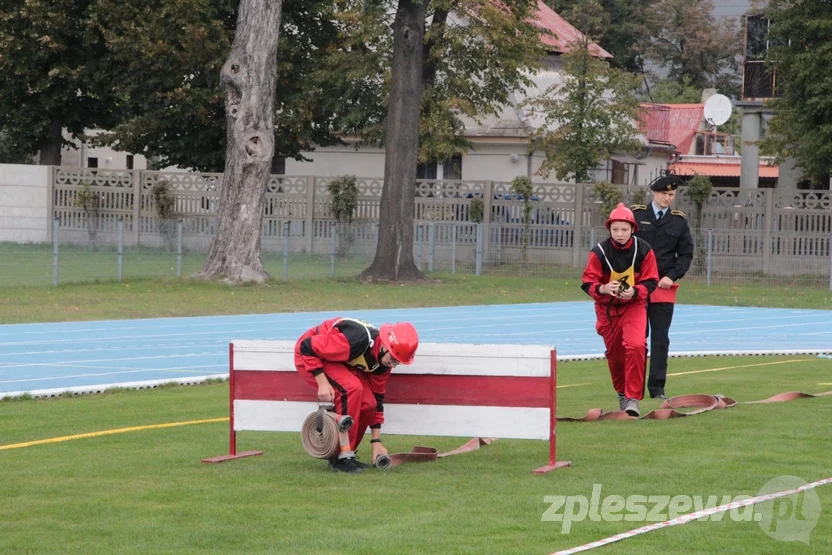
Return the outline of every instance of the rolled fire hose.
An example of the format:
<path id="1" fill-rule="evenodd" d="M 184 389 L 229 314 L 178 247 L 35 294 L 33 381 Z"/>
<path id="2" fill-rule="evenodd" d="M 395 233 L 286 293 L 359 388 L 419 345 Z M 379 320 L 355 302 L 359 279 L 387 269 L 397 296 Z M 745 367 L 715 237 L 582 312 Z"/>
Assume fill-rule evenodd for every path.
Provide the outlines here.
<path id="1" fill-rule="evenodd" d="M 304 449 L 313 457 L 321 459 L 328 459 L 340 453 L 339 431 L 335 414 L 326 410 L 324 406 L 320 406 L 318 411 L 312 413 L 304 420 L 301 430 L 301 437 Z"/>
<path id="2" fill-rule="evenodd" d="M 803 398 L 813 398 L 832 395 L 832 391 L 823 393 L 811 394 L 800 392 L 788 392 L 779 394 L 763 400 L 740 403 L 733 398 L 717 395 L 696 394 L 676 396 L 664 401 L 660 408 L 649 412 L 639 418 L 631 416 L 621 410 L 605 412 L 599 408 L 590 409 L 583 417 L 557 417 L 558 422 L 591 422 L 605 420 L 663 420 L 691 416 L 718 409 L 730 408 L 740 404 L 754 404 L 783 402 Z M 683 412 L 678 409 L 695 409 L 688 412 Z"/>
<path id="3" fill-rule="evenodd" d="M 301 436 L 303 447 L 311 456 L 321 459 L 328 459 L 340 453 L 339 433 L 337 417 L 334 413 L 327 410 L 325 406 L 320 406 L 318 410 L 307 416 L 301 428 Z M 386 470 L 408 462 L 427 462 L 454 455 L 473 451 L 478 449 L 482 446 L 491 444 L 494 440 L 490 438 L 474 438 L 454 450 L 443 453 L 432 447 L 415 446 L 410 452 L 398 453 L 378 457 L 375 464 L 376 468 Z"/>

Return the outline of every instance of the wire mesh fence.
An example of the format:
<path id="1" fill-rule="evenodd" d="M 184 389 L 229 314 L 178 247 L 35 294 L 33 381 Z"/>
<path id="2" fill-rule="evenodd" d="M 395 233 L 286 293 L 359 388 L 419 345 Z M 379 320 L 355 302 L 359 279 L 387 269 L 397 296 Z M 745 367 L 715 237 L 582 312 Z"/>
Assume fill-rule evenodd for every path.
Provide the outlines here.
<path id="1" fill-rule="evenodd" d="M 197 232 L 184 220 L 161 221 L 152 240 L 131 244 L 123 220 L 113 219 L 86 222 L 80 232 L 77 225 L 66 231 L 57 218 L 48 225 L 49 242 L 0 242 L 0 287 L 31 286 L 168 277 L 188 277 L 197 272 L 205 261 L 213 231 Z M 609 236 L 605 227 L 576 228 L 570 225 L 494 223 L 488 226 L 471 222 L 415 222 L 413 256 L 417 267 L 424 272 L 580 280 L 591 246 Z M 774 287 L 832 288 L 832 238 L 829 233 L 786 232 L 768 233 L 758 230 L 721 230 L 701 229 L 692 231 L 695 242 L 695 259 L 685 279 L 706 284 L 750 284 Z M 334 224 L 318 230 L 321 238 L 310 253 L 301 222 L 286 220 L 261 243 L 261 257 L 265 270 L 276 280 L 304 280 L 355 277 L 372 263 L 379 234 L 377 223 Z"/>

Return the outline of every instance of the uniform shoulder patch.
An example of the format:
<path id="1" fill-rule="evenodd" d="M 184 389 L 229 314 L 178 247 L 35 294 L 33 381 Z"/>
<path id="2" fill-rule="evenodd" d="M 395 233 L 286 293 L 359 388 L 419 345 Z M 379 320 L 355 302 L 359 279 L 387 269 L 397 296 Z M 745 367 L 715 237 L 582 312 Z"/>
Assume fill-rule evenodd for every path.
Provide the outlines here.
<path id="1" fill-rule="evenodd" d="M 634 204 L 632 205 L 631 206 L 631 210 L 646 210 L 647 208 L 647 206 L 642 204 Z"/>
<path id="2" fill-rule="evenodd" d="M 686 215 L 683 211 L 679 210 L 672 210 L 671 213 L 673 215 L 680 216 L 686 219 Z"/>

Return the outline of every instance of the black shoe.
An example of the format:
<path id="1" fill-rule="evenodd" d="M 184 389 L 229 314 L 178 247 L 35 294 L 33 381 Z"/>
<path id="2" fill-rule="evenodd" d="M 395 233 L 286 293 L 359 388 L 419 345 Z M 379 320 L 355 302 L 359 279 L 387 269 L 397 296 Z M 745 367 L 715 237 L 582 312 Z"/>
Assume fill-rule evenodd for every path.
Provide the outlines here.
<path id="1" fill-rule="evenodd" d="M 650 393 L 650 397 L 655 399 L 659 399 L 666 400 L 668 399 L 664 392 L 658 392 L 654 393 Z"/>
<path id="2" fill-rule="evenodd" d="M 358 458 L 357 456 L 355 459 L 355 464 L 361 468 L 364 469 L 368 468 L 370 465 L 366 463 L 361 462 Z"/>
<path id="3" fill-rule="evenodd" d="M 364 463 L 360 463 L 353 457 L 348 457 L 350 458 L 337 459 L 333 462 L 330 458 L 330 468 L 335 471 L 353 474 L 361 473 L 367 465 L 361 465 Z"/>

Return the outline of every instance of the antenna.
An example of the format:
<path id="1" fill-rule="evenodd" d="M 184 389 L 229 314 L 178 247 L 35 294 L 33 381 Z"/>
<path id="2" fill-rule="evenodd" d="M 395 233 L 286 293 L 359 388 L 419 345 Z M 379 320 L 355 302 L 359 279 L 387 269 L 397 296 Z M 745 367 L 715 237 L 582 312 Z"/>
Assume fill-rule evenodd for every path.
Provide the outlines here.
<path id="1" fill-rule="evenodd" d="M 724 95 L 720 94 L 712 95 L 705 103 L 704 108 L 704 117 L 709 124 L 715 127 L 723 124 L 729 120 L 733 107 L 730 99 Z"/>

